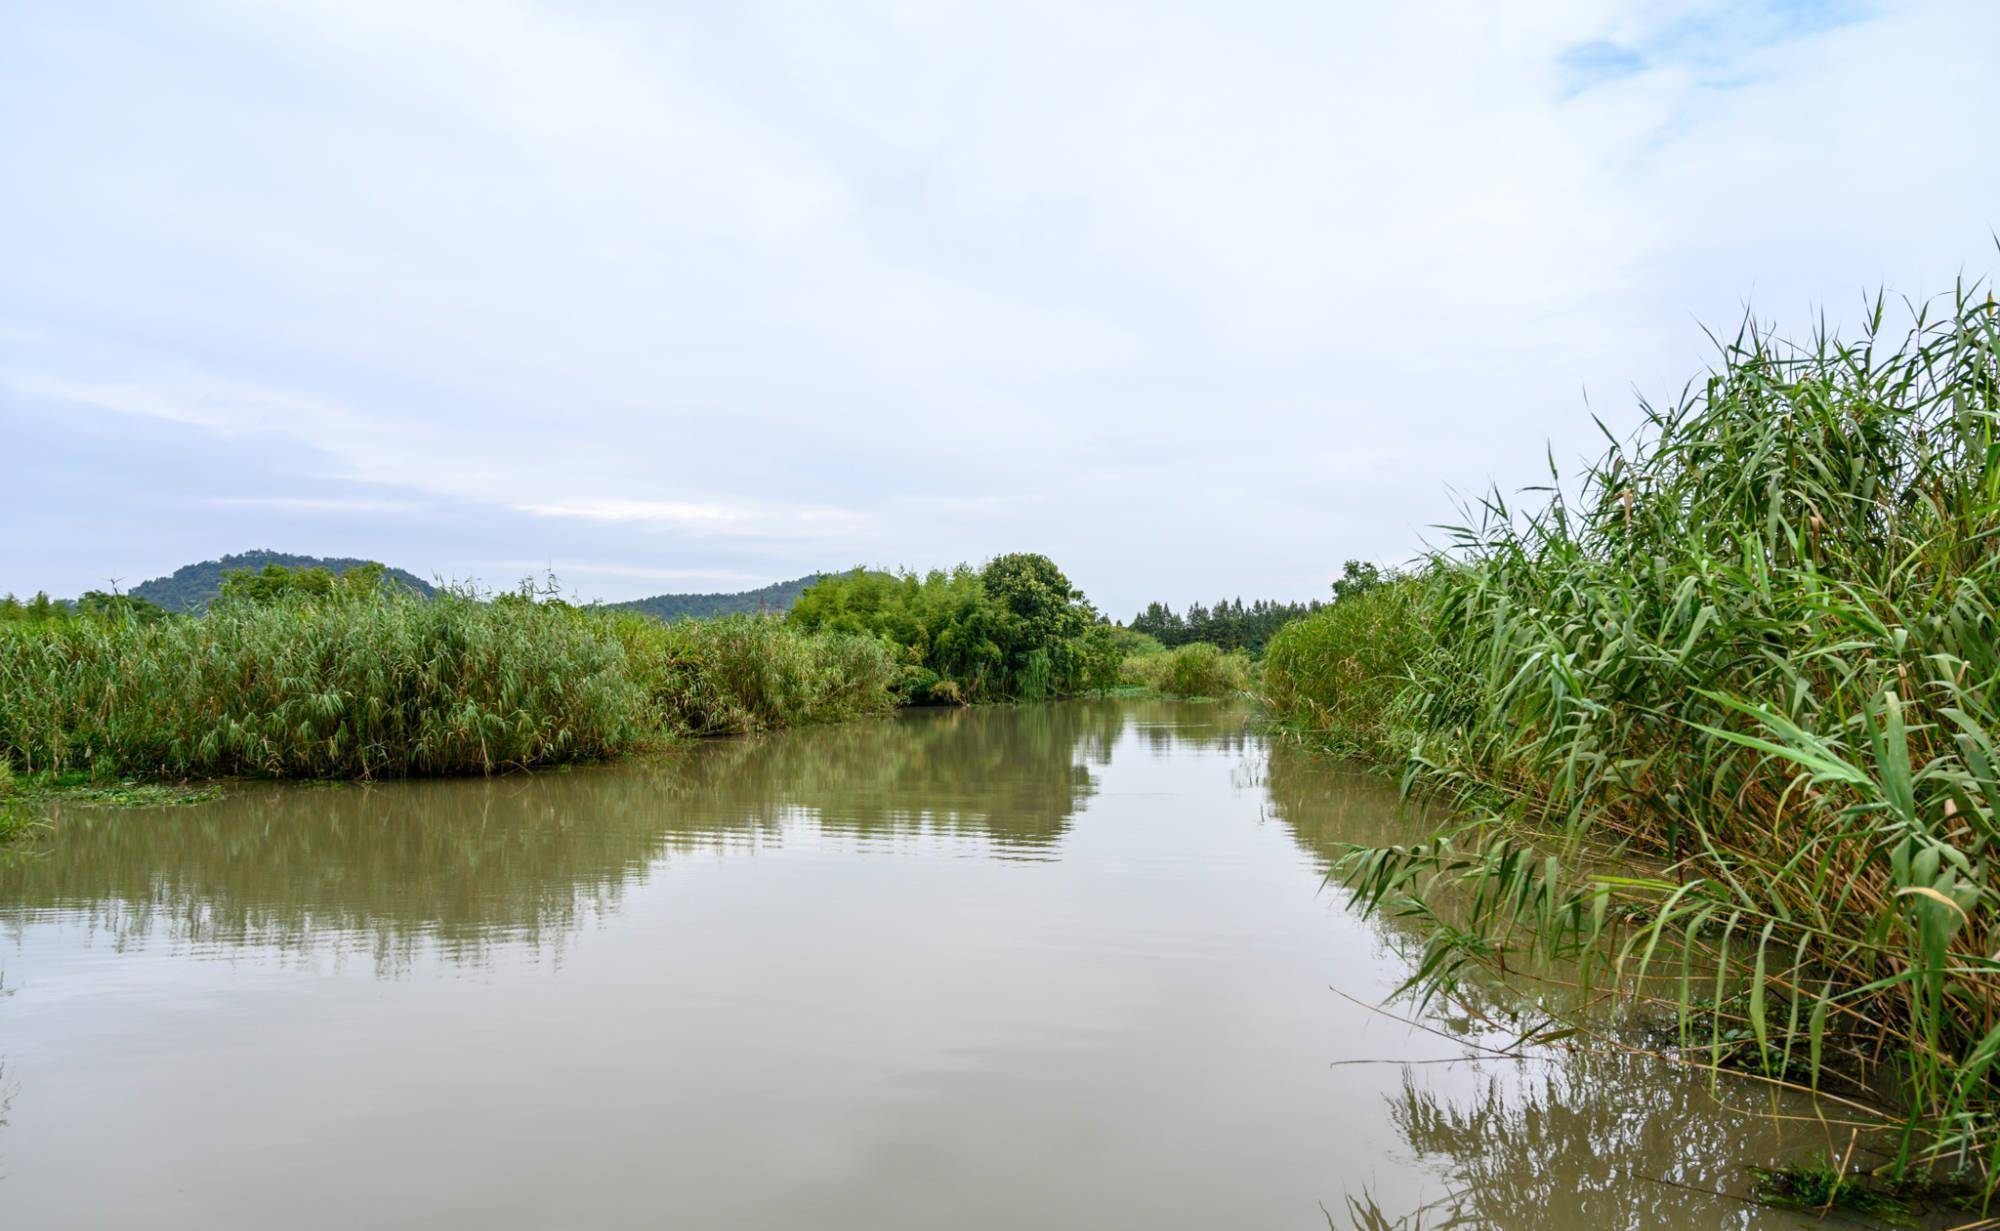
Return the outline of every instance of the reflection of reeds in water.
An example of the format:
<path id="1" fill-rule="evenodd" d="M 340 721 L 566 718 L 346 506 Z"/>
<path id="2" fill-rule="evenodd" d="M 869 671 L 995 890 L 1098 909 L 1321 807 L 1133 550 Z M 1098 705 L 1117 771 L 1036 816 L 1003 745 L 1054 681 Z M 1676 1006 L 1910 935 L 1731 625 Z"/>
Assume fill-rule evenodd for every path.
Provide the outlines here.
<path id="1" fill-rule="evenodd" d="M 664 857 L 778 843 L 794 825 L 873 844 L 929 836 L 987 843 L 994 853 L 1048 856 L 1095 785 L 1088 764 L 1107 762 L 1127 715 L 1116 702 L 1078 702 L 1027 707 L 926 712 L 678 749 L 658 761 L 483 780 L 418 781 L 361 787 L 246 787 L 216 804 L 157 810 L 65 809 L 46 852 L 0 871 L 0 921 L 16 926 L 55 917 L 81 922 L 119 946 L 160 938 L 191 947 L 259 945 L 294 954 L 329 948 L 367 953 L 384 973 L 402 970 L 424 949 L 461 963 L 480 962 L 501 941 L 555 949 L 578 928 L 607 912 Z"/>
<path id="2" fill-rule="evenodd" d="M 1751 1197 L 1748 1161 L 1841 1148 L 1848 1142 L 1848 1129 L 1803 1118 L 1789 1122 L 1720 1101 L 1707 1082 L 1634 1055 L 1591 1054 L 1476 1067 L 1477 1076 L 1432 1077 L 1406 1066 L 1400 1088 L 1388 1096 L 1390 1117 L 1410 1147 L 1448 1177 L 1447 1191 L 1415 1208 L 1386 1210 L 1367 1192 L 1346 1199 L 1346 1221 L 1358 1230 L 1467 1227 L 1506 1231 L 1574 1227 L 1616 1231 L 1677 1227 L 1748 1228 L 1778 1225 Z"/>
<path id="3" fill-rule="evenodd" d="M 1536 1009 L 1541 997 L 1573 998 L 1576 965 L 1544 961 L 1508 980 L 1465 981 L 1422 1019 L 1468 1044 L 1466 1060 L 1443 1065 L 1451 1076 L 1405 1066 L 1402 1085 L 1389 1099 L 1392 1119 L 1414 1152 L 1445 1165 L 1451 1191 L 1414 1209 L 1385 1210 L 1369 1193 L 1349 1194 L 1329 1217 L 1363 1231 L 1445 1228 L 1756 1226 L 1763 1213 L 1750 1205 L 1748 1162 L 1780 1162 L 1846 1146 L 1849 1130 L 1839 1107 L 1822 1108 L 1828 1122 L 1820 1125 L 1812 1099 L 1741 1078 L 1709 1076 L 1639 1050 L 1657 1037 L 1624 1014 L 1599 1015 L 1602 1049 L 1532 1048 L 1513 1059 L 1476 1052 L 1482 1041 L 1503 1047 L 1520 1030 L 1544 1018 Z M 1434 831 L 1436 818 L 1399 799 L 1395 783 L 1380 774 L 1285 741 L 1272 741 L 1262 767 L 1272 813 L 1324 870 L 1351 847 L 1384 848 Z M 1386 912 L 1368 916 L 1372 929 L 1413 967 L 1422 957 L 1433 919 Z M 1468 907 L 1462 894 L 1440 894 L 1428 905 L 1447 922 Z"/>

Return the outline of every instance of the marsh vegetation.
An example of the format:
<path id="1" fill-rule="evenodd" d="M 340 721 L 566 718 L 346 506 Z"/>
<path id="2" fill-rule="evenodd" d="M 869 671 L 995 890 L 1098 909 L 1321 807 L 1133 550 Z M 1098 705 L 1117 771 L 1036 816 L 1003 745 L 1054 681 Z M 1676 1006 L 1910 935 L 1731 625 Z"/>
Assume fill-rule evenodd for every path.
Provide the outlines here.
<path id="1" fill-rule="evenodd" d="M 1734 1067 L 1835 1095 L 1902 1130 L 1884 1176 L 1962 1174 L 1990 1192 L 2000 1179 L 2000 977 L 1993 856 L 2000 825 L 2000 312 L 1986 294 L 1965 289 L 1947 301 L 1913 307 L 1909 331 L 1891 336 L 1879 298 L 1860 337 L 1790 345 L 1750 327 L 1726 344 L 1718 369 L 1679 403 L 1650 409 L 1635 440 L 1615 443 L 1575 483 L 1556 473 L 1533 508 L 1486 499 L 1420 567 L 1279 631 L 1264 662 L 1263 692 L 1298 738 L 1383 764 L 1454 807 L 1455 823 L 1433 837 L 1354 851 L 1334 870 L 1366 909 L 1425 918 L 1433 927 L 1413 987 L 1432 997 L 1546 954 L 1582 958 L 1585 983 L 1663 1012 L 1687 1063 Z M 1453 894 L 1470 908 L 1449 915 L 1438 904 Z"/>
<path id="2" fill-rule="evenodd" d="M 532 585 L 493 597 L 449 586 L 429 595 L 399 584 L 374 565 L 336 572 L 272 566 L 230 574 L 203 613 L 177 616 L 116 595 L 84 604 L 19 603 L 0 625 L 0 767 L 35 776 L 370 778 L 479 773 L 601 759 L 692 736 L 744 733 L 879 714 L 911 702 L 1037 699 L 1102 689 L 1114 682 L 1121 649 L 1091 607 L 1046 557 L 1017 555 L 926 579 L 854 572 L 812 586 L 789 618 L 742 615 L 665 622 L 633 611 L 576 606 Z"/>

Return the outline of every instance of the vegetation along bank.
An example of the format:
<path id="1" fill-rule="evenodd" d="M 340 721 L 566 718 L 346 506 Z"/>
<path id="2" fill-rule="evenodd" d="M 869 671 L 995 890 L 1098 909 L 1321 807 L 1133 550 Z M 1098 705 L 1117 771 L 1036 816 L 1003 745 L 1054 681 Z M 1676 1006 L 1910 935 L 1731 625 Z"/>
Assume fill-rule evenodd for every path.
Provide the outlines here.
<path id="1" fill-rule="evenodd" d="M 1277 716 L 1296 736 L 1397 769 L 1414 786 L 1456 802 L 1454 827 L 1424 842 L 1351 854 L 1336 870 L 1367 908 L 1429 915 L 1434 926 L 1416 985 L 1428 994 L 1547 955 L 1581 956 L 1600 985 L 1663 1011 L 1684 1058 L 1813 1087 L 1901 1121 L 1886 1175 L 1960 1174 L 1990 1195 L 2000 1177 L 2000 964 L 1994 848 L 2000 824 L 2000 318 L 1990 297 L 1963 291 L 1888 338 L 1880 300 L 1859 339 L 1792 346 L 1746 329 L 1697 393 L 1648 415 L 1637 444 L 1614 445 L 1568 489 L 1525 511 L 1491 497 L 1419 568 L 1281 629 L 1270 641 L 1261 684 Z"/>
<path id="2" fill-rule="evenodd" d="M 16 604 L 0 620 L 0 763 L 10 776 L 200 778 L 222 776 L 360 778 L 485 772 L 602 758 L 691 735 L 727 734 L 854 717 L 913 702 L 1036 699 L 1103 690 L 1115 684 L 1123 650 L 1117 635 L 1047 557 L 1019 554 L 923 578 L 859 572 L 827 578 L 809 588 L 786 618 L 741 615 L 666 623 L 635 611 L 572 605 L 528 588 L 489 599 L 449 587 L 428 596 L 368 566 L 337 573 L 277 566 L 232 573 L 202 611 L 178 615 L 141 601 L 101 595 L 77 606 Z"/>

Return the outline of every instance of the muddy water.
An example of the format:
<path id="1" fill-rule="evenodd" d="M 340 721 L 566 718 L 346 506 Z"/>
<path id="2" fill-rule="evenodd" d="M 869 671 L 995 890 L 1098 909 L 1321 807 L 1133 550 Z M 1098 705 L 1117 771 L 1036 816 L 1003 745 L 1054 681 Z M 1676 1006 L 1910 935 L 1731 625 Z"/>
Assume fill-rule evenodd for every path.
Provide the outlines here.
<path id="1" fill-rule="evenodd" d="M 665 762 L 501 779 L 343 787 L 243 788 L 217 803 L 147 811 L 68 810 L 40 858 L 0 871 L 0 1220 L 10 1227 L 144 1227 L 1319 1228 L 1347 1225 L 1349 1198 L 1434 1226 L 1699 1228 L 1807 1225 L 1739 1201 L 1745 1163 L 1825 1149 L 1823 1133 L 1733 1111 L 1760 1098 L 1627 1061 L 1562 1057 L 1523 1063 L 1471 1060 L 1448 1018 L 1422 1033 L 1354 1003 L 1379 1001 L 1409 970 L 1397 937 L 1351 916 L 1318 882 L 1334 844 L 1399 833 L 1396 799 L 1382 784 L 1259 740 L 1237 709 L 1143 701 L 938 712 L 688 749 Z"/>

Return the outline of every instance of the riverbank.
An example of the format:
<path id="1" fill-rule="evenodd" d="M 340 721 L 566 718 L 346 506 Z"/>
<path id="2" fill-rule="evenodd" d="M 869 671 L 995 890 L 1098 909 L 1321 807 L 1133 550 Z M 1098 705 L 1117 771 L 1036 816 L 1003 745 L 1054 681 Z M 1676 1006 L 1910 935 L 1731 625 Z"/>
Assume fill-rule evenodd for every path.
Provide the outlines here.
<path id="1" fill-rule="evenodd" d="M 41 791 L 135 780 L 167 782 L 228 778 L 361 779 L 476 774 L 615 758 L 682 740 L 848 720 L 917 702 L 1037 699 L 1111 687 L 1121 652 L 1085 600 L 1044 556 L 1018 555 L 932 579 L 857 573 L 828 577 L 790 617 L 737 616 L 666 623 L 632 612 L 570 604 L 530 588 L 493 597 L 448 588 L 430 597 L 386 582 L 377 569 L 343 575 L 276 568 L 232 576 L 214 606 L 198 616 L 160 617 L 116 604 L 55 619 L 0 621 L 0 769 Z M 921 620 L 854 596 L 889 592 L 950 599 Z M 25 825 L 19 789 L 7 789 L 9 828 Z"/>
<path id="2" fill-rule="evenodd" d="M 489 602 L 450 592 L 430 599 L 391 588 L 373 588 L 220 605 L 201 617 L 149 622 L 112 618 L 0 629 L 0 746 L 17 773 L 174 780 L 219 777 L 362 778 L 478 773 L 612 757 L 682 737 L 820 721 L 887 709 L 894 701 L 895 664 L 887 647 L 863 637 L 812 634 L 755 617 L 667 625 L 626 613 L 603 613 L 509 597 Z"/>
<path id="3" fill-rule="evenodd" d="M 1422 841 L 1353 852 L 1334 870 L 1367 909 L 1424 913 L 1441 895 L 1462 890 L 1474 908 L 1457 924 L 1436 923 L 1417 983 L 1426 995 L 1551 954 L 1595 963 L 1604 989 L 1664 1012 L 1677 1027 L 1681 1058 L 1840 1094 L 1901 1120 L 1907 1131 L 1886 1176 L 1963 1172 L 1991 1194 L 2000 1139 L 2000 975 L 1990 854 L 2000 826 L 2000 426 L 2000 314 L 1984 294 L 1965 293 L 1920 317 L 1905 341 L 1880 336 L 1881 309 L 1863 339 L 1795 347 L 1746 331 L 1699 391 L 1671 408 L 1650 411 L 1638 442 L 1614 446 L 1570 486 L 1527 511 L 1490 496 L 1419 570 L 1286 628 L 1271 641 L 1262 686 L 1277 718 L 1296 738 L 1382 766 L 1455 806 L 1453 827 Z M 1643 878 L 1602 873 L 1632 860 L 1661 870 Z"/>

